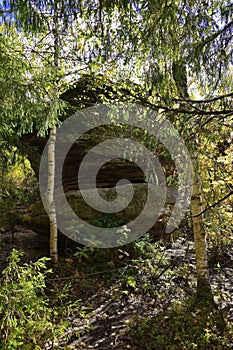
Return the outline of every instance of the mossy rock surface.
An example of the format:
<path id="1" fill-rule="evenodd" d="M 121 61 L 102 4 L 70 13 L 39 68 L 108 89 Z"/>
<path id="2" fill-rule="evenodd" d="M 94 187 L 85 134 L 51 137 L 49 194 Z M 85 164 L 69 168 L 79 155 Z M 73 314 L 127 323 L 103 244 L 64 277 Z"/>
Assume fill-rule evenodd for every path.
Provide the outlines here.
<path id="1" fill-rule="evenodd" d="M 132 200 L 129 205 L 125 207 L 125 209 L 111 216 L 113 222 L 117 222 L 121 224 L 126 224 L 137 217 L 140 213 L 146 201 L 148 188 L 147 184 L 133 184 L 134 195 Z M 75 213 L 83 220 L 94 225 L 98 226 L 98 221 L 104 221 L 103 214 L 89 206 L 84 200 L 80 190 L 66 191 L 66 199 Z M 43 205 L 42 201 L 38 201 L 29 207 L 28 211 L 23 217 L 24 224 L 44 235 L 49 236 L 49 220 Z M 166 215 L 164 209 L 159 218 L 150 231 L 156 240 L 163 238 L 166 222 L 169 216 L 168 213 L 169 209 L 175 204 L 177 192 L 175 188 L 169 187 L 167 192 L 166 205 Z M 64 201 L 63 197 L 56 196 L 56 202 L 57 212 L 58 216 L 63 217 L 67 222 L 67 227 L 71 226 L 71 223 L 65 209 L 70 207 L 68 206 L 64 206 Z M 162 202 L 162 194 L 160 189 L 156 186 L 150 185 L 150 188 L 153 192 L 153 197 L 155 202 L 153 207 L 153 201 L 147 213 L 145 213 L 145 219 L 153 214 L 153 208 L 157 206 L 160 201 Z M 100 196 L 111 204 L 111 200 L 115 199 L 116 195 L 116 191 L 115 188 L 102 188 L 98 189 Z M 92 189 L 87 189 L 86 191 L 95 200 L 95 191 Z M 126 194 L 129 189 L 129 185 L 123 185 L 122 188 Z M 98 198 L 96 198 L 96 202 L 98 205 Z"/>

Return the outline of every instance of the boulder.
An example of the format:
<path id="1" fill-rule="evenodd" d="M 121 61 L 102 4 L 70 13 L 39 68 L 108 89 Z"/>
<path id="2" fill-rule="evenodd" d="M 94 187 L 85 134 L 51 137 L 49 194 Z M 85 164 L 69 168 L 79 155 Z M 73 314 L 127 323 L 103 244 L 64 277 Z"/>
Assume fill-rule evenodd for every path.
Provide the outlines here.
<path id="1" fill-rule="evenodd" d="M 147 164 L 148 178 L 135 162 L 117 157 L 103 164 L 99 170 L 96 179 L 96 185 L 102 197 L 110 201 L 116 197 L 115 185 L 122 179 L 126 179 L 134 186 L 134 197 L 129 206 L 114 215 L 108 215 L 108 219 L 113 222 L 127 223 L 139 214 L 142 209 L 147 197 L 148 182 L 155 186 L 153 191 L 157 191 L 156 184 L 165 185 L 166 178 L 172 176 L 175 170 L 174 162 L 164 149 L 163 145 L 156 140 L 151 139 L 150 135 L 146 135 L 142 129 L 138 128 L 120 127 L 116 125 L 106 125 L 92 129 L 75 141 L 66 156 L 62 170 L 62 180 L 57 180 L 55 184 L 55 192 L 64 191 L 67 199 L 74 211 L 84 220 L 93 224 L 103 224 L 106 220 L 106 216 L 86 204 L 81 195 L 77 175 L 82 161 L 86 154 L 93 152 L 93 147 L 108 139 L 120 137 L 129 138 L 139 142 L 143 141 L 144 146 L 156 156 L 163 172 L 163 176 Z M 82 108 L 92 106 L 103 101 L 129 101 L 147 105 L 147 100 L 141 88 L 135 85 L 131 88 L 123 87 L 117 87 L 111 82 L 104 80 L 102 76 L 95 78 L 91 76 L 83 76 L 76 84 L 62 95 L 61 99 L 69 103 L 67 110 L 67 117 Z M 39 169 L 41 156 L 49 136 L 38 137 L 36 132 L 24 135 L 15 143 L 28 157 L 37 178 L 39 179 Z M 41 201 L 32 205 L 23 219 L 25 224 L 48 237 L 49 231 L 49 222 Z M 150 230 L 155 239 L 163 238 L 168 217 L 176 198 L 176 188 L 169 187 L 167 195 L 166 205 L 158 220 Z M 95 191 L 85 177 L 81 180 L 85 185 L 85 191 Z M 91 174 L 95 168 L 95 162 L 89 162 L 87 171 Z M 59 208 L 63 208 L 57 195 L 56 200 L 58 214 L 62 217 L 65 213 L 59 213 Z M 56 152 L 56 165 L 61 163 L 59 150 Z M 125 194 L 130 189 L 125 184 Z M 44 171 L 46 184 L 47 167 Z M 94 154 L 97 161 L 101 155 Z M 63 114 L 60 118 L 62 122 L 65 118 Z"/>
<path id="2" fill-rule="evenodd" d="M 56 195 L 56 203 L 58 219 L 62 221 L 62 225 L 68 228 L 72 231 L 72 221 L 69 216 L 68 209 L 70 206 L 80 219 L 94 226 L 101 227 L 114 227 L 125 224 L 125 225 L 136 218 L 141 212 L 146 202 L 148 193 L 148 185 L 144 183 L 138 183 L 136 184 L 132 184 L 133 190 L 133 197 L 130 203 L 124 208 L 124 195 L 121 201 L 124 209 L 113 214 L 103 214 L 86 203 L 80 190 L 70 190 L 65 193 L 66 198 L 69 205 L 64 206 L 64 200 L 62 196 Z M 23 218 L 24 225 L 29 227 L 40 233 L 49 239 L 49 220 L 41 200 L 37 202 L 31 205 L 27 213 Z M 167 188 L 166 202 L 162 209 L 159 214 L 158 220 L 147 230 L 152 234 L 154 241 L 165 238 L 165 233 L 166 223 L 169 217 L 172 208 L 176 200 L 177 193 L 176 189 L 172 187 Z M 156 208 L 163 200 L 163 194 L 158 186 L 152 185 L 150 184 L 149 189 L 153 194 L 153 201 L 150 206 L 148 212 L 145 212 L 144 220 L 150 219 L 151 215 L 153 215 L 153 208 Z M 98 191 L 101 198 L 110 203 L 116 198 L 116 189 L 112 187 L 113 188 L 99 188 Z M 94 204 L 98 205 L 98 199 L 93 188 L 82 191 L 92 199 Z M 121 186 L 122 193 L 129 193 L 131 185 L 127 184 Z"/>

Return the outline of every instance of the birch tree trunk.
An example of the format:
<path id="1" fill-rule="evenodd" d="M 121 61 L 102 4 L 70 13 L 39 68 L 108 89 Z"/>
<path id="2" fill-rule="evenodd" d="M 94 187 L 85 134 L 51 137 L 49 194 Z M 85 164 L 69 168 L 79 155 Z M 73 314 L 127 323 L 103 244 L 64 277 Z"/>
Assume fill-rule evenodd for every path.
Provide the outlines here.
<path id="1" fill-rule="evenodd" d="M 202 195 L 201 176 L 199 172 L 199 164 L 197 144 L 194 136 L 193 143 L 191 146 L 192 150 L 190 152 L 191 157 L 193 166 L 194 176 L 193 190 L 191 202 L 191 208 L 192 220 L 195 244 L 196 265 L 197 281 L 197 287 L 196 300 L 197 304 L 204 302 L 213 305 L 214 301 L 210 282 L 208 266 L 207 255 L 207 245 L 204 226 L 202 210 Z M 173 77 L 177 87 L 177 91 L 180 95 L 181 99 L 189 97 L 188 91 L 187 78 L 187 73 L 185 64 L 185 60 L 181 59 L 174 62 L 173 65 Z"/>
<path id="2" fill-rule="evenodd" d="M 191 158 L 193 159 L 194 177 L 193 191 L 192 195 L 191 206 L 192 219 L 195 244 L 196 265 L 197 281 L 197 289 L 196 300 L 198 304 L 203 302 L 209 304 L 213 304 L 214 302 L 211 287 L 208 268 L 207 251 L 207 245 L 204 225 L 203 222 L 202 205 L 201 178 L 199 173 L 198 160 L 198 156 L 196 153 L 196 156 Z"/>
<path id="3" fill-rule="evenodd" d="M 54 124 L 51 129 L 50 134 L 50 138 L 48 146 L 48 175 L 47 198 L 47 205 L 49 214 L 50 224 L 50 256 L 53 263 L 58 263 L 58 242 L 57 223 L 56 208 L 54 198 L 55 171 L 55 157 L 56 135 L 56 124 Z M 53 27 L 53 36 L 54 46 L 53 65 L 56 77 L 56 75 L 59 64 L 59 44 L 58 11 L 58 4 L 56 3 L 54 8 Z M 58 89 L 56 84 L 55 89 L 55 99 L 58 98 Z"/>
<path id="4" fill-rule="evenodd" d="M 54 199 L 54 193 L 55 171 L 55 154 L 56 132 L 56 125 L 53 125 L 52 129 L 51 129 L 49 142 L 48 147 L 48 172 L 47 195 L 47 206 L 49 215 L 50 223 L 50 256 L 53 263 L 57 263 L 58 259 L 57 238 L 57 226 L 56 209 Z"/>

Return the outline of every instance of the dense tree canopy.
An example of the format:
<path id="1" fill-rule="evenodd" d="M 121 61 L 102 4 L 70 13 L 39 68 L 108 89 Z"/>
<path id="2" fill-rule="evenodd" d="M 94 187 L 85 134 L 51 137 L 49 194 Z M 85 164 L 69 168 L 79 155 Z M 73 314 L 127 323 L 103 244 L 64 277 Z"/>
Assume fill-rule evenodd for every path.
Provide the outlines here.
<path id="1" fill-rule="evenodd" d="M 68 37 L 69 31 L 79 39 L 73 48 L 76 52 L 69 50 L 69 54 L 73 53 L 75 60 L 84 58 L 86 62 L 95 60 L 97 56 L 106 64 L 111 61 L 118 61 L 119 66 L 126 63 L 137 68 L 135 75 L 147 73 L 148 77 L 148 84 L 154 86 L 164 92 L 164 88 L 168 82 L 170 92 L 174 92 L 174 81 L 182 75 L 182 68 L 185 64 L 191 78 L 196 75 L 198 82 L 202 82 L 205 95 L 211 94 L 208 90 L 208 86 L 216 87 L 223 84 L 223 80 L 232 61 L 232 5 L 227 1 L 208 1 L 204 2 L 182 1 L 164 2 L 143 0 L 109 1 L 105 0 L 99 1 L 88 0 L 84 2 L 80 1 L 4 1 L 1 10 L 3 15 L 2 20 L 8 23 L 12 23 L 31 31 L 36 28 L 43 30 L 51 29 L 51 23 L 50 19 L 58 5 L 62 36 Z M 175 79 L 171 79 L 175 67 Z"/>
<path id="2" fill-rule="evenodd" d="M 162 121 L 167 120 L 177 130 L 189 152 L 193 168 L 193 194 L 186 214 L 185 229 L 179 229 L 177 235 L 184 235 L 184 241 L 194 238 L 196 254 L 196 273 L 193 268 L 193 258 L 187 260 L 187 256 L 194 253 L 188 244 L 182 261 L 176 255 L 182 248 L 169 253 L 169 264 L 164 259 L 165 246 L 157 248 L 147 237 L 131 246 L 111 251 L 111 258 L 98 270 L 100 265 L 92 266 L 96 252 L 91 248 L 80 249 L 73 258 L 66 259 L 62 278 L 75 259 L 80 264 L 72 276 L 78 285 L 83 277 L 79 272 L 85 259 L 84 275 L 89 271 L 87 279 L 89 288 L 89 277 L 97 273 L 99 280 L 94 280 L 95 288 L 102 288 L 99 284 L 106 266 L 115 267 L 114 259 L 119 262 L 121 286 L 113 290 L 112 283 L 116 275 L 109 279 L 111 297 L 125 308 L 124 300 L 129 297 L 131 307 L 140 288 L 140 308 L 147 311 L 151 319 L 154 300 L 164 301 L 164 295 L 170 293 L 170 285 L 184 284 L 188 296 L 196 290 L 197 313 L 189 308 L 181 318 L 177 307 L 159 323 L 148 327 L 152 341 L 151 349 L 167 348 L 167 335 L 161 334 L 161 323 L 166 331 L 172 322 L 173 311 L 178 319 L 178 326 L 171 324 L 171 334 L 175 333 L 171 348 L 197 349 L 205 349 L 218 344 L 232 346 L 232 340 L 226 339 L 221 315 L 217 317 L 217 326 L 210 324 L 211 311 L 216 310 L 208 267 L 208 261 L 214 260 L 215 272 L 221 267 L 217 256 L 226 257 L 224 247 L 232 245 L 232 201 L 233 85 L 233 4 L 226 0 L 1 0 L 0 5 L 0 222 L 5 210 L 10 218 L 12 239 L 14 235 L 12 216 L 28 207 L 27 192 L 30 185 L 27 178 L 18 194 L 15 183 L 8 185 L 14 177 L 21 181 L 23 172 L 29 177 L 29 165 L 23 168 L 18 164 L 22 151 L 28 159 L 35 159 L 35 168 L 39 168 L 40 156 L 49 133 L 51 134 L 47 176 L 50 180 L 47 189 L 48 204 L 56 222 L 56 206 L 54 202 L 54 186 L 56 139 L 56 129 L 69 114 L 93 104 L 130 101 L 150 108 L 158 113 Z M 38 349 L 53 347 L 67 325 L 57 334 L 60 324 L 58 315 L 44 298 L 46 285 L 41 270 L 45 268 L 43 260 L 32 266 L 19 267 L 19 254 L 13 250 L 9 266 L 5 271 L 4 283 L 0 290 L 0 334 L 3 338 L 4 349 L 25 349 L 25 338 L 28 346 L 42 344 Z M 174 161 L 165 146 L 150 140 L 154 154 L 164 160 L 169 159 L 165 176 L 166 185 L 177 193 L 182 187 Z M 51 257 L 57 260 L 57 236 L 54 230 L 54 238 L 50 248 Z M 144 332 L 147 327 L 140 317 L 139 336 L 147 339 Z M 97 252 L 97 259 L 101 260 L 108 252 Z M 105 309 L 102 304 L 98 312 L 104 311 L 102 323 L 106 318 Z M 148 297 L 153 306 L 141 305 Z M 9 159 L 16 160 L 16 166 L 11 165 L 8 170 Z M 197 321 L 201 324 L 200 335 L 195 328 Z M 112 223 L 106 215 L 104 219 L 107 227 Z M 206 237 L 211 251 L 210 257 L 207 253 Z M 185 320 L 190 321 L 190 330 L 186 330 Z M 170 279 L 158 283 L 167 273 Z M 201 306 L 207 310 L 207 315 L 199 311 Z M 76 228 L 70 223 L 69 230 L 76 232 Z M 113 306 L 114 312 L 121 316 L 121 312 Z M 32 137 L 37 143 L 26 142 Z M 190 282 L 190 275 L 198 283 Z M 179 275 L 174 276 L 174 266 Z M 140 171 L 139 177 L 145 181 Z M 214 335 L 208 330 L 212 327 Z M 184 298 L 182 290 L 179 295 Z M 73 166 L 72 161 L 67 166 Z"/>
<path id="3" fill-rule="evenodd" d="M 2 141 L 33 130 L 43 133 L 57 121 L 64 106 L 58 98 L 68 87 L 86 73 L 96 75 L 100 74 L 103 79 L 111 79 L 116 86 L 123 87 L 135 83 L 139 84 L 143 97 L 149 106 L 166 115 L 177 128 L 184 139 L 193 157 L 194 165 L 201 173 L 206 219 L 208 216 L 207 231 L 224 231 L 224 235 L 230 235 L 232 231 L 230 220 L 230 195 L 232 194 L 230 148 L 232 144 L 232 119 L 233 111 L 232 98 L 233 94 L 232 41 L 233 33 L 232 4 L 227 1 L 180 1 L 128 0 L 44 1 L 18 1 L 3 1 L 0 8 L 1 20 L 0 59 L 0 84 L 2 104 L 0 108 L 0 118 L 2 129 L 0 136 Z M 213 211 L 218 204 L 219 210 L 217 214 Z M 218 226 L 224 217 L 223 227 Z"/>

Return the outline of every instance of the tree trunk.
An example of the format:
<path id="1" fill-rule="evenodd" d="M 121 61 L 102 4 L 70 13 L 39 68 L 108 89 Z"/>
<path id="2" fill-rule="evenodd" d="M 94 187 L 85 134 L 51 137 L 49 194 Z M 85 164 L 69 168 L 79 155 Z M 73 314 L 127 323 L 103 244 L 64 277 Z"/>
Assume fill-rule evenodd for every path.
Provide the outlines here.
<path id="1" fill-rule="evenodd" d="M 56 126 L 55 124 L 52 128 L 50 133 L 50 137 L 48 147 L 48 173 L 47 196 L 47 208 L 49 216 L 50 222 L 50 256 L 53 263 L 56 263 L 58 260 L 57 237 L 57 226 L 56 209 L 54 199 L 54 194 L 55 172 L 55 153 L 56 131 Z"/>
<path id="2" fill-rule="evenodd" d="M 48 210 L 50 222 L 50 256 L 53 263 L 58 263 L 58 242 L 57 223 L 56 208 L 54 198 L 55 176 L 55 155 L 56 133 L 56 126 L 55 122 L 51 129 L 49 142 L 48 147 L 48 177 L 47 196 L 47 200 Z M 58 16 L 58 4 L 55 4 L 54 10 L 53 25 L 54 54 L 53 59 L 53 63 L 54 69 L 56 73 L 59 65 L 59 39 Z M 56 84 L 55 89 L 55 98 L 58 98 L 58 89 Z"/>
<path id="3" fill-rule="evenodd" d="M 198 170 L 198 158 L 193 159 L 194 165 L 194 180 L 192 198 L 191 203 L 191 207 L 193 226 L 195 244 L 196 262 L 197 284 L 197 303 L 202 302 L 209 304 L 213 304 L 213 298 L 210 281 L 208 268 L 207 253 L 207 245 L 204 226 L 203 221 L 202 206 L 201 187 L 201 179 Z"/>
<path id="4" fill-rule="evenodd" d="M 195 244 L 196 264 L 197 282 L 196 305 L 204 304 L 213 305 L 214 301 L 209 276 L 207 256 L 207 245 L 203 221 L 202 206 L 202 199 L 201 176 L 199 172 L 199 161 L 196 140 L 194 137 L 190 153 L 192 160 L 194 172 L 194 180 L 192 197 L 191 202 L 191 208 L 192 220 Z M 181 58 L 173 62 L 173 78 L 176 84 L 177 91 L 181 98 L 189 98 L 187 80 L 187 73 L 184 59 Z"/>

